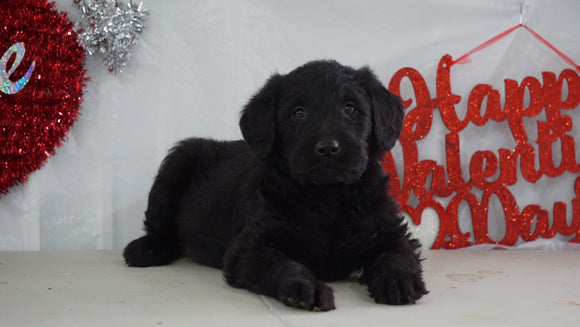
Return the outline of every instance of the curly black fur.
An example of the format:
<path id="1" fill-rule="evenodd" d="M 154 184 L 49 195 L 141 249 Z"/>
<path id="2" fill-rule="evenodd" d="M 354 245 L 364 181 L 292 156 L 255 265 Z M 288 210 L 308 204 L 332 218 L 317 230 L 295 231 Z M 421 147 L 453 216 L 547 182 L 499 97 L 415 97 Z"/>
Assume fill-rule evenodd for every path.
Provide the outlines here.
<path id="1" fill-rule="evenodd" d="M 273 75 L 242 111 L 240 125 L 244 141 L 218 141 L 203 139 L 187 139 L 176 145 L 162 163 L 150 193 L 145 222 L 146 235 L 129 243 L 124 252 L 126 263 L 131 266 L 165 265 L 186 254 L 202 264 L 222 269 L 229 285 L 277 298 L 287 305 L 314 311 L 335 309 L 333 292 L 323 281 L 342 279 L 357 271 L 362 271 L 361 282 L 367 285 L 371 296 L 379 303 L 396 304 L 413 303 L 427 293 L 423 280 L 418 241 L 411 238 L 395 203 L 387 193 L 387 177 L 379 164 L 383 155 L 392 148 L 400 133 L 404 114 L 399 98 L 388 92 L 367 67 L 356 70 L 333 61 L 315 61 L 306 64 L 285 75 Z"/>

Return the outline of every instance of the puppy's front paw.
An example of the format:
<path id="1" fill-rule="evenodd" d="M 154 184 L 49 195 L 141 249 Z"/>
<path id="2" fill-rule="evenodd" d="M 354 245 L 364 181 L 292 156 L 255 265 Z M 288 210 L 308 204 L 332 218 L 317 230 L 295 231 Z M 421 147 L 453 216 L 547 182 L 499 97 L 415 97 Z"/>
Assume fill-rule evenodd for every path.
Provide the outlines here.
<path id="1" fill-rule="evenodd" d="M 428 293 L 424 283 L 420 275 L 398 272 L 388 272 L 374 277 L 369 283 L 368 287 L 370 294 L 375 300 L 375 302 L 383 304 L 400 305 L 414 303 L 424 295 Z"/>
<path id="2" fill-rule="evenodd" d="M 314 311 L 327 311 L 335 309 L 333 292 L 331 288 L 321 282 L 300 278 L 291 278 L 282 281 L 280 284 L 278 297 L 280 301 L 289 306 Z"/>

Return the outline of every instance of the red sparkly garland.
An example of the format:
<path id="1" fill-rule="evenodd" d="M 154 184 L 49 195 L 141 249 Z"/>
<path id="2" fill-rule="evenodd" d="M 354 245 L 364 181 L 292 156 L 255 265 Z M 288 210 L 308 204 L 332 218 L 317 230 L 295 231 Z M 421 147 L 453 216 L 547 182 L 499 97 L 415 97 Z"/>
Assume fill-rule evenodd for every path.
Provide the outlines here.
<path id="1" fill-rule="evenodd" d="M 401 209 L 409 214 L 415 224 L 420 224 L 423 211 L 428 208 L 434 209 L 439 216 L 440 228 L 432 248 L 459 248 L 473 245 L 469 240 L 471 234 L 460 231 L 457 213 L 460 203 L 467 203 L 471 212 L 475 244 L 492 243 L 514 245 L 520 237 L 526 241 L 553 237 L 556 233 L 573 237 L 571 242 L 580 242 L 580 176 L 576 177 L 570 209 L 564 202 L 554 202 L 553 207 L 553 220 L 550 226 L 548 211 L 538 205 L 528 205 L 521 210 L 507 186 L 517 183 L 517 169 L 519 168 L 524 179 L 533 183 L 544 176 L 556 177 L 568 172 L 576 174 L 580 173 L 580 163 L 576 162 L 576 150 L 574 138 L 566 133 L 573 129 L 572 119 L 561 111 L 574 109 L 580 105 L 580 77 L 574 70 L 566 69 L 558 75 L 544 71 L 541 82 L 533 77 L 527 77 L 520 83 L 509 79 L 505 80 L 505 106 L 501 107 L 500 92 L 487 84 L 479 84 L 473 88 L 468 99 L 467 114 L 463 120 L 458 118 L 455 107 L 461 98 L 452 93 L 450 82 L 450 70 L 453 64 L 467 60 L 468 55 L 490 44 L 492 39 L 454 62 L 448 54 L 441 59 L 438 67 L 436 81 L 436 98 L 431 98 L 427 84 L 419 72 L 412 68 L 404 68 L 395 73 L 390 82 L 389 89 L 399 95 L 402 80 L 406 78 L 411 82 L 415 96 L 415 107 L 407 112 L 400 140 L 404 157 L 404 179 L 401 185 L 392 155 L 387 153 L 382 166 L 391 177 L 390 191 L 401 205 Z M 490 151 L 476 151 L 469 162 L 469 176 L 463 176 L 460 159 L 460 139 L 458 133 L 472 123 L 478 126 L 484 126 L 490 119 L 496 122 L 507 121 L 512 135 L 517 143 L 514 149 L 499 149 L 497 154 Z M 417 142 L 426 137 L 432 126 L 434 111 L 436 107 L 444 124 L 449 131 L 445 138 L 446 166 L 439 165 L 433 160 L 419 160 Z M 496 196 L 502 204 L 506 219 L 506 235 L 501 241 L 492 240 L 488 233 L 488 211 L 492 194 Z M 536 117 L 543 111 L 547 117 L 546 121 L 537 121 L 538 140 L 529 140 L 524 128 L 523 117 Z M 552 159 L 553 143 L 561 141 L 561 163 L 556 167 Z M 408 203 L 412 191 L 420 201 L 415 207 Z M 527 88 L 531 97 L 529 106 L 524 108 L 524 93 Z M 451 198 L 446 208 L 433 197 Z M 567 99 L 560 98 L 564 82 L 569 88 Z M 580 67 L 556 50 L 560 56 L 579 71 Z M 480 199 L 470 191 L 477 188 L 484 192 Z M 494 38 L 499 39 L 517 28 L 526 26 L 519 25 Z M 572 210 L 572 222 L 568 225 L 566 215 Z M 531 31 L 534 36 L 551 48 L 549 43 Z M 412 106 L 412 99 L 403 102 L 405 108 Z M 529 142 L 537 142 L 538 152 Z M 486 107 L 481 109 L 484 99 L 488 99 Z M 536 155 L 540 161 L 536 167 Z"/>
<path id="2" fill-rule="evenodd" d="M 64 13 L 60 13 L 54 8 L 54 4 L 38 0 L 12 0 L 0 2 L 0 55 L 5 54 L 10 56 L 7 62 L 1 65 L 0 74 L 9 78 L 9 84 L 20 82 L 19 91 L 12 94 L 0 91 L 0 195 L 7 192 L 8 188 L 26 180 L 26 175 L 40 168 L 64 138 L 77 117 L 85 82 L 83 65 L 84 59 L 84 51 L 77 43 L 77 37 L 73 30 L 73 24 Z M 26 52 L 18 64 L 16 51 L 12 47 L 20 42 Z M 25 84 L 23 78 L 31 66 L 33 69 L 30 78 Z M 1 89 L 6 91 L 6 86 Z"/>

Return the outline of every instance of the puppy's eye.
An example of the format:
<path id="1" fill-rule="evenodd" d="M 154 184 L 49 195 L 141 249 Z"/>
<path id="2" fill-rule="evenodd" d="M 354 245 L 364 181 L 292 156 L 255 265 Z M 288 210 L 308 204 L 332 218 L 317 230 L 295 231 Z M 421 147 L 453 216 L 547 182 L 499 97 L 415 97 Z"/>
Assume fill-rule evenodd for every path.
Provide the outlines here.
<path id="1" fill-rule="evenodd" d="M 344 112 L 347 116 L 352 117 L 356 116 L 357 110 L 355 106 L 352 102 L 347 102 L 344 107 Z"/>
<path id="2" fill-rule="evenodd" d="M 303 107 L 297 106 L 299 107 L 294 108 L 294 110 L 292 113 L 292 119 L 297 122 L 299 122 L 305 120 L 307 114 L 306 113 Z"/>

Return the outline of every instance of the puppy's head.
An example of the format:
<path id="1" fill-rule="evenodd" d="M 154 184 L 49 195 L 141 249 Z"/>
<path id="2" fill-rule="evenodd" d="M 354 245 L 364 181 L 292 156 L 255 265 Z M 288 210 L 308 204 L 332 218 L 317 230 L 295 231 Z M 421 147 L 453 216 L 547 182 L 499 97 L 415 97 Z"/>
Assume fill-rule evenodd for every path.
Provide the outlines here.
<path id="1" fill-rule="evenodd" d="M 245 140 L 262 159 L 272 157 L 281 158 L 291 177 L 300 183 L 322 185 L 334 183 L 352 183 L 358 180 L 365 171 L 369 160 L 377 160 L 393 147 L 400 133 L 404 114 L 399 98 L 389 92 L 367 67 L 356 70 L 333 61 L 312 61 L 285 75 L 273 75 L 256 95 L 251 99 L 242 112 L 240 127 Z"/>

